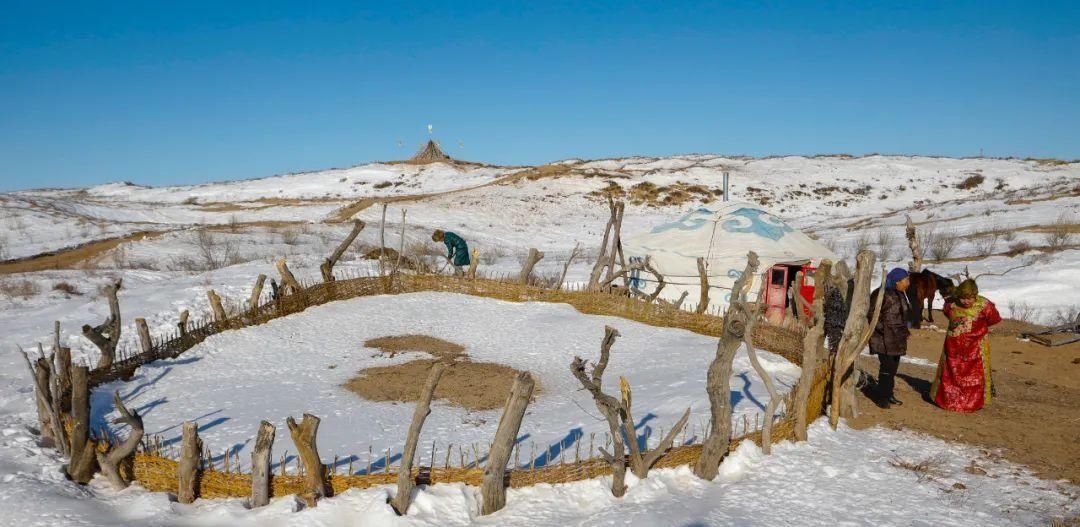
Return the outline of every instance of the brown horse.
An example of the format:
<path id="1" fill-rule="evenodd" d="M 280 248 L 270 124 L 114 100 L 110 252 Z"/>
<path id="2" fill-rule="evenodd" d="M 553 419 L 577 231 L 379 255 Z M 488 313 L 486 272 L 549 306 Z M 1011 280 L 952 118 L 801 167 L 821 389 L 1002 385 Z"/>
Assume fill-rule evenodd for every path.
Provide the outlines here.
<path id="1" fill-rule="evenodd" d="M 925 302 L 925 321 L 932 322 L 932 306 L 936 293 L 941 292 L 943 297 L 948 289 L 955 286 L 951 279 L 937 274 L 925 268 L 921 272 L 909 275 L 911 283 L 908 292 L 912 310 L 910 317 L 913 327 L 918 328 L 923 320 L 923 306 Z"/>

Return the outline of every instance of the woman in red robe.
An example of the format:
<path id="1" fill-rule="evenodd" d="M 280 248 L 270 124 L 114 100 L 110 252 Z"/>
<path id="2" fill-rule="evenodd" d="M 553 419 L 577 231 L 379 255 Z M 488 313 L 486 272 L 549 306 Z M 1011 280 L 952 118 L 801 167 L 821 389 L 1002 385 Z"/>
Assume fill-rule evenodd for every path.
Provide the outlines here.
<path id="1" fill-rule="evenodd" d="M 1001 318 L 993 303 L 978 294 L 978 288 L 975 282 L 969 279 L 960 284 L 945 303 L 943 311 L 949 321 L 948 331 L 930 394 L 933 401 L 943 409 L 960 412 L 975 412 L 990 402 L 992 390 L 990 352 L 987 337 L 990 327 L 1000 322 Z"/>

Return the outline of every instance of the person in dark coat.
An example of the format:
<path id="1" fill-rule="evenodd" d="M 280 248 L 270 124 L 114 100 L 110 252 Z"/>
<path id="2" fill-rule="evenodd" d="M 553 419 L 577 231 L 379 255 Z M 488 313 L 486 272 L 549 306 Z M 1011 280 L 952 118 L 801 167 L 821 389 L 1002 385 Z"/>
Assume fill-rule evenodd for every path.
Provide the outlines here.
<path id="1" fill-rule="evenodd" d="M 436 229 L 432 236 L 432 240 L 438 242 L 440 241 L 444 243 L 448 251 L 447 258 L 455 268 L 455 275 L 463 274 L 463 267 L 469 266 L 471 262 L 466 241 L 455 233 Z"/>
<path id="2" fill-rule="evenodd" d="M 907 271 L 901 268 L 895 268 L 888 273 L 880 315 L 869 343 L 871 353 L 878 356 L 879 364 L 877 404 L 883 408 L 888 408 L 893 404 L 904 404 L 894 397 L 895 376 L 902 356 L 906 354 L 908 338 L 910 334 L 907 324 L 910 304 L 905 292 L 911 283 Z M 876 305 L 878 296 L 881 292 L 880 287 L 871 294 L 871 306 Z M 867 317 L 873 317 L 871 311 Z"/>

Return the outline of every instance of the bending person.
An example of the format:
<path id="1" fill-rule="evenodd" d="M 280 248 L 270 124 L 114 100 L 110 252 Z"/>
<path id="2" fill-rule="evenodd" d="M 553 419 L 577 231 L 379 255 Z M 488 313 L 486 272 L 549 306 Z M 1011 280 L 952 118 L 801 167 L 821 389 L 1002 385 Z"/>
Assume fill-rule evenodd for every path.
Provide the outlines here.
<path id="1" fill-rule="evenodd" d="M 432 236 L 432 240 L 438 242 L 440 241 L 444 243 L 448 251 L 447 258 L 454 268 L 454 275 L 459 276 L 464 274 L 463 267 L 467 267 L 471 263 L 467 244 L 465 240 L 458 235 L 452 232 L 436 229 Z"/>

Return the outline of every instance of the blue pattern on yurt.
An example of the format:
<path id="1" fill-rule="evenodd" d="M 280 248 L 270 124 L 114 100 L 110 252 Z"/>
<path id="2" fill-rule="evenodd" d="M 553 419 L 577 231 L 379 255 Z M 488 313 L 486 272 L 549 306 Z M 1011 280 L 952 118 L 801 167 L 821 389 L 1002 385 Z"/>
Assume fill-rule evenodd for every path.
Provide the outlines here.
<path id="1" fill-rule="evenodd" d="M 709 222 L 711 217 L 716 212 L 704 207 L 702 207 L 685 215 L 676 221 L 656 226 L 651 231 L 652 235 L 672 230 L 691 231 L 697 230 Z"/>
<path id="2" fill-rule="evenodd" d="M 726 232 L 743 233 L 749 233 L 776 241 L 782 239 L 787 232 L 793 232 L 792 228 L 779 219 L 763 211 L 749 208 L 740 208 L 731 213 L 731 218 L 723 222 L 721 226 Z"/>

